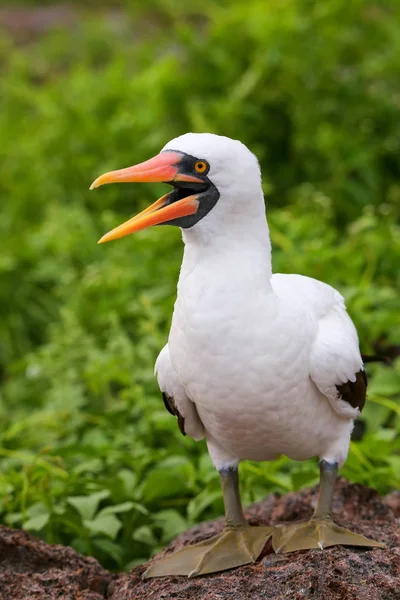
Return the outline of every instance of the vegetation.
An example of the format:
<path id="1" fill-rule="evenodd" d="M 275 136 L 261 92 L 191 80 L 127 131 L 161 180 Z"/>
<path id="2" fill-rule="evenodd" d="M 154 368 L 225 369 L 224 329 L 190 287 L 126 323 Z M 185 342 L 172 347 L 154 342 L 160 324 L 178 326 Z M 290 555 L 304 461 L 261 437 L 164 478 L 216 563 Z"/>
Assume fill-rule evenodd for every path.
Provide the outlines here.
<path id="1" fill-rule="evenodd" d="M 276 271 L 296 272 L 322 279 L 342 290 L 359 331 L 363 352 L 370 353 L 397 345 L 399 337 L 397 282 L 400 235 L 396 224 L 400 195 L 400 69 L 399 5 L 397 1 L 337 0 L 316 3 L 309 0 L 236 0 L 229 2 L 211 0 L 204 6 L 172 0 L 155 0 L 145 3 L 124 3 L 124 12 L 73 5 L 71 10 L 80 11 L 74 26 L 58 28 L 19 47 L 4 31 L 1 36 L 0 147 L 1 240 L 0 261 L 0 459 L 0 512 L 3 523 L 35 532 L 48 541 L 68 544 L 99 559 L 107 568 L 126 568 L 143 560 L 187 526 L 223 512 L 218 480 L 203 444 L 182 437 L 174 420 L 164 409 L 153 375 L 154 360 L 166 340 L 182 251 L 179 231 L 162 226 L 102 247 L 95 244 L 100 235 L 161 195 L 164 186 L 106 186 L 95 193 L 87 191 L 92 180 L 104 171 L 139 162 L 157 153 L 166 141 L 186 131 L 212 131 L 239 138 L 257 153 L 262 164 Z M 361 442 L 353 442 L 343 474 L 352 481 L 376 487 L 382 494 L 400 485 L 400 361 L 390 365 L 370 365 L 369 403 L 363 414 L 367 431 Z M 243 499 L 247 503 L 274 491 L 282 493 L 317 482 L 317 462 L 295 463 L 284 457 L 270 464 L 246 463 L 241 466 Z"/>

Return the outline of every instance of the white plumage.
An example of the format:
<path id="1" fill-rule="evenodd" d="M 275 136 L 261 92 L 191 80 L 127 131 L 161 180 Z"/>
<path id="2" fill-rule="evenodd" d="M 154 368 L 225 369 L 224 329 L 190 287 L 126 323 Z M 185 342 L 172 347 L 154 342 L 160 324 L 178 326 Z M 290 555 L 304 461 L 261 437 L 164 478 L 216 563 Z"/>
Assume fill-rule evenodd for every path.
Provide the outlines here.
<path id="1" fill-rule="evenodd" d="M 156 369 L 161 390 L 172 396 L 185 421 L 185 432 L 196 440 L 206 437 L 211 458 L 218 469 L 237 464 L 241 459 L 270 460 L 282 454 L 301 461 L 315 455 L 329 462 L 343 463 L 347 455 L 353 422 L 359 411 L 340 398 L 336 385 L 355 380 L 355 374 L 363 368 L 355 327 L 347 313 L 342 296 L 330 286 L 314 279 L 298 275 L 271 274 L 270 243 L 258 163 L 254 155 L 240 142 L 208 134 L 187 134 L 170 142 L 165 149 L 177 150 L 207 159 L 211 166 L 209 177 L 221 194 L 214 209 L 192 228 L 182 230 L 185 247 L 176 303 L 168 343 L 157 360 Z"/>
<path id="2" fill-rule="evenodd" d="M 225 526 L 222 532 L 211 538 L 168 555 L 150 566 L 145 575 L 149 577 L 183 574 L 191 577 L 254 562 L 271 536 L 275 552 L 289 552 L 340 544 L 382 547 L 379 543 L 336 525 L 331 516 L 333 487 L 338 467 L 346 460 L 354 420 L 365 400 L 366 381 L 355 328 L 347 313 L 342 296 L 329 285 L 302 275 L 272 274 L 270 241 L 258 162 L 254 155 L 240 142 L 212 134 L 186 134 L 170 142 L 159 155 L 141 164 L 104 174 L 92 184 L 92 188 L 107 183 L 126 181 L 169 181 L 175 188 L 138 215 L 105 235 L 100 241 L 109 241 L 155 224 L 165 223 L 181 226 L 185 246 L 169 340 L 157 359 L 156 372 L 166 407 L 177 417 L 180 430 L 198 440 L 205 437 L 213 463 L 219 471 L 225 507 Z M 301 461 L 317 455 L 320 460 L 320 490 L 317 505 L 309 521 L 273 527 L 253 527 L 247 523 L 241 506 L 237 465 L 243 459 L 272 460 L 281 454 Z"/>

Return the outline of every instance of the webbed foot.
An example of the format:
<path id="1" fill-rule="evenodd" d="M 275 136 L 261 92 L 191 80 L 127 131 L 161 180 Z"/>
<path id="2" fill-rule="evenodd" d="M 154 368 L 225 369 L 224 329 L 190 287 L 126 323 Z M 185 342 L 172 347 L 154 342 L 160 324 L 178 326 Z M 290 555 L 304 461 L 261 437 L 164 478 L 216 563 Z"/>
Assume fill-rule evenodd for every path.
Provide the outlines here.
<path id="1" fill-rule="evenodd" d="M 184 575 L 192 577 L 225 570 L 254 562 L 261 553 L 265 544 L 271 536 L 274 529 L 273 527 L 255 527 L 248 525 L 237 527 L 227 527 L 219 534 L 201 542 L 187 546 L 156 562 L 150 566 L 144 574 L 144 578 L 174 575 Z"/>
<path id="2" fill-rule="evenodd" d="M 370 546 L 368 547 L 384 547 L 384 544 L 367 538 L 365 536 L 354 533 L 347 529 L 339 526 L 329 517 L 312 517 L 309 521 L 279 526 L 275 527 L 272 537 L 272 544 L 275 552 L 290 552 L 301 550 L 318 548 L 322 549 L 326 547 L 337 545 Z"/>

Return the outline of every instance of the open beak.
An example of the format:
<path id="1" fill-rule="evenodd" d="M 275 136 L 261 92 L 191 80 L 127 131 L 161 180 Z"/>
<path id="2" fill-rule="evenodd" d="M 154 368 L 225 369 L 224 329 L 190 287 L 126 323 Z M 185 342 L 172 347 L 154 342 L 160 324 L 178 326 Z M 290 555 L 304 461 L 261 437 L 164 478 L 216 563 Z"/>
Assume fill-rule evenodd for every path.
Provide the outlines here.
<path id="1" fill-rule="evenodd" d="M 199 184 L 204 184 L 202 180 L 194 176 L 178 172 L 182 156 L 179 152 L 165 151 L 153 158 L 140 164 L 123 169 L 109 172 L 98 177 L 89 188 L 93 189 L 105 184 L 120 182 L 165 182 L 169 183 L 180 182 Z M 100 239 L 98 243 L 114 240 L 151 226 L 163 223 L 179 218 L 195 214 L 199 205 L 198 194 L 193 194 L 181 199 L 174 201 L 169 192 L 136 216 L 107 233 Z"/>

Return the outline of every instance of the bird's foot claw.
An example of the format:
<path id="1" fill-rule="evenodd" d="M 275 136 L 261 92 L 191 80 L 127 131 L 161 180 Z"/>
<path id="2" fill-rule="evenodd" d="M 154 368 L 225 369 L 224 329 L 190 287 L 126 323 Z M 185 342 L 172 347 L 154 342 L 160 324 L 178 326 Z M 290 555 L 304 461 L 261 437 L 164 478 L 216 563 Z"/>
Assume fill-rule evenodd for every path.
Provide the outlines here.
<path id="1" fill-rule="evenodd" d="M 174 575 L 185 575 L 189 577 L 193 577 L 209 573 L 217 572 L 247 564 L 255 561 L 261 553 L 265 544 L 272 534 L 274 527 L 253 527 L 249 525 L 244 526 L 235 528 L 227 527 L 219 534 L 196 544 L 187 546 L 156 562 L 150 566 L 144 574 L 144 578 Z"/>
<path id="2" fill-rule="evenodd" d="M 272 541 L 273 549 L 278 553 L 290 552 L 301 550 L 318 548 L 322 549 L 329 546 L 340 545 L 366 546 L 375 547 L 384 547 L 384 544 L 367 538 L 365 536 L 354 533 L 347 529 L 339 526 L 330 518 L 321 518 L 313 517 L 309 521 L 279 526 L 276 527 L 272 536 Z"/>

